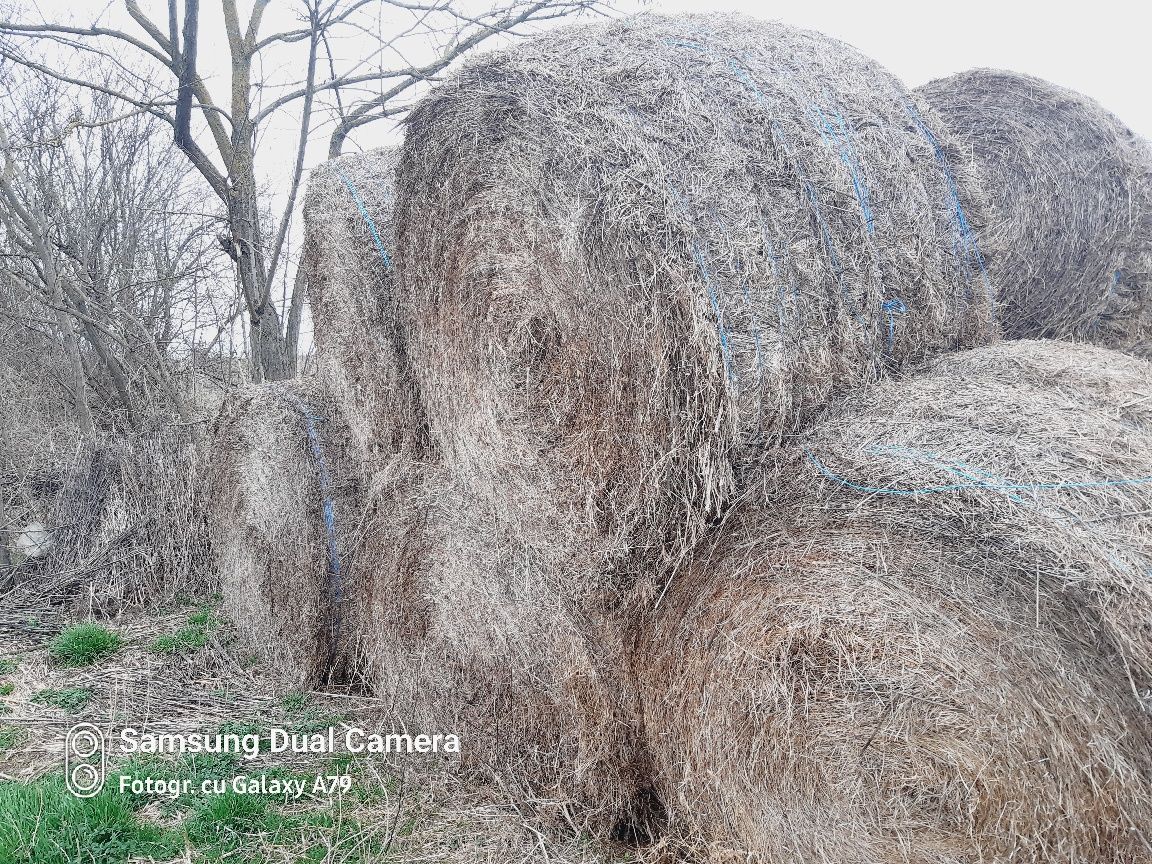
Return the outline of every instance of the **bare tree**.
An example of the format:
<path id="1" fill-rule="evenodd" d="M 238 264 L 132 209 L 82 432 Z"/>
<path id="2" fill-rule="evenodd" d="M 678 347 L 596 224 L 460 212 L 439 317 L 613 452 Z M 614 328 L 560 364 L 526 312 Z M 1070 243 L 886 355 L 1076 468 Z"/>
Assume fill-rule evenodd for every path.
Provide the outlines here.
<path id="1" fill-rule="evenodd" d="M 83 92 L 70 99 L 56 82 L 31 82 L 0 104 L 0 148 L 5 167 L 0 182 L 0 226 L 6 228 L 0 273 L 25 291 L 4 296 L 0 314 L 28 329 L 46 328 L 46 318 L 53 318 L 70 367 L 70 390 L 82 432 L 91 439 L 96 426 L 138 431 L 176 417 L 186 424 L 195 421 L 177 365 L 194 354 L 201 323 L 194 313 L 204 294 L 220 281 L 219 252 L 211 238 L 216 219 L 193 210 L 197 195 L 187 163 L 149 116 L 116 117 L 111 113 L 110 96 Z M 105 121 L 80 124 L 81 107 Z M 94 406 L 100 409 L 100 424 L 93 422 Z"/>
<path id="2" fill-rule="evenodd" d="M 0 21 L 0 56 L 61 82 L 108 95 L 133 111 L 146 112 L 171 126 L 175 142 L 224 206 L 225 226 L 219 241 L 234 263 L 237 282 L 249 319 L 253 373 L 256 380 L 290 377 L 295 371 L 302 292 L 298 283 L 284 289 L 285 309 L 278 308 L 275 286 L 288 268 L 286 248 L 310 140 L 323 128 L 328 134 L 328 155 L 337 156 L 351 134 L 374 121 L 402 116 L 423 84 L 433 80 L 466 53 L 495 37 L 518 34 L 521 29 L 600 7 L 601 0 L 515 0 L 493 8 L 475 10 L 467 0 L 296 0 L 297 23 L 266 33 L 265 20 L 271 0 L 254 0 L 245 19 L 235 0 L 221 0 L 222 33 L 202 34 L 200 0 L 167 0 L 163 19 L 150 17 L 136 0 L 122 0 L 127 30 L 101 20 L 80 27 L 56 21 Z M 285 187 L 264 189 L 257 163 L 262 133 L 275 120 L 283 126 L 287 117 L 293 125 L 294 155 Z M 80 51 L 101 64 L 120 68 L 124 81 L 115 87 L 43 59 L 52 45 Z M 201 68 L 200 47 L 206 43 L 227 45 L 230 87 L 223 100 L 214 95 Z M 366 48 L 355 58 L 341 57 L 339 47 L 346 39 Z M 277 68 L 302 69 L 302 74 L 277 79 L 258 70 Z M 276 218 L 261 209 L 278 203 Z"/>

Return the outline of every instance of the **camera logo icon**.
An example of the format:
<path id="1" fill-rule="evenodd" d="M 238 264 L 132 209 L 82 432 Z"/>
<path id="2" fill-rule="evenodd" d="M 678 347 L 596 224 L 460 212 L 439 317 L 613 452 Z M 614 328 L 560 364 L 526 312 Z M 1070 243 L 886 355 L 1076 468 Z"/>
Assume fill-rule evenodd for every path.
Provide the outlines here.
<path id="1" fill-rule="evenodd" d="M 89 798 L 98 794 L 105 784 L 107 767 L 106 760 L 104 733 L 92 723 L 78 723 L 68 730 L 65 745 L 65 776 L 67 789 L 73 795 L 80 798 Z"/>

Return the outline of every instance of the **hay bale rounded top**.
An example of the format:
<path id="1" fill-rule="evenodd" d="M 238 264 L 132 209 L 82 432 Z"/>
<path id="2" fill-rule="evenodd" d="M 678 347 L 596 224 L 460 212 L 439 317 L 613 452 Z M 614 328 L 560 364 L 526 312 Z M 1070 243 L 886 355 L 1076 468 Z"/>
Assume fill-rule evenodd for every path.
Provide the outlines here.
<path id="1" fill-rule="evenodd" d="M 505 488 L 508 477 L 553 494 L 575 522 L 618 537 L 640 524 L 682 528 L 718 510 L 735 488 L 740 461 L 798 426 L 833 394 L 928 353 L 990 341 L 994 331 L 989 293 L 971 234 L 979 206 L 959 207 L 956 187 L 973 203 L 978 195 L 948 169 L 948 147 L 914 98 L 887 71 L 852 48 L 814 33 L 738 16 L 641 16 L 564 29 L 472 61 L 413 111 L 397 172 L 396 243 L 398 308 L 414 373 L 438 454 L 479 487 Z"/>
<path id="2" fill-rule="evenodd" d="M 1003 301 L 1001 316 L 1006 335 L 1015 338 L 1073 338 L 1128 350 L 1152 335 L 1152 147 L 1091 98 L 1033 77 L 1006 71 L 979 69 L 931 82 L 917 91 L 932 105 L 972 157 L 991 198 L 990 223 L 981 238 Z"/>

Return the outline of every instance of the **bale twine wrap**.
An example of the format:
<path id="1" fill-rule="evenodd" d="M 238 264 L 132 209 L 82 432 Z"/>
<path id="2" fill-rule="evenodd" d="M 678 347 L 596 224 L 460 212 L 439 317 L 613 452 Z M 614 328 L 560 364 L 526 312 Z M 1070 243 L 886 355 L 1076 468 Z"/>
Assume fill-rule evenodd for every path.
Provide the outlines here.
<path id="1" fill-rule="evenodd" d="M 249 646 L 263 654 L 286 682 L 315 685 L 340 674 L 349 632 L 344 620 L 344 577 L 358 542 L 363 491 L 350 432 L 332 414 L 326 394 L 315 381 L 299 380 L 243 388 L 227 401 L 214 427 L 214 458 L 206 497 L 209 528 L 225 610 Z"/>
<path id="2" fill-rule="evenodd" d="M 943 358 L 914 379 L 880 384 L 831 412 L 799 446 L 788 448 L 668 586 L 637 652 L 636 673 L 659 792 L 679 829 L 735 859 L 765 862 L 1145 862 L 1152 854 L 1152 364 L 1090 346 L 1017 341 Z"/>
<path id="3" fill-rule="evenodd" d="M 310 308 L 313 316 L 320 376 L 335 400 L 359 452 L 367 459 L 375 448 L 389 453 L 396 447 L 395 428 L 378 424 L 390 412 L 400 413 L 411 406 L 398 399 L 398 374 L 403 367 L 395 325 L 392 256 L 393 238 L 394 173 L 398 152 L 395 148 L 384 148 L 334 159 L 313 169 L 304 203 L 305 235 L 303 266 Z"/>
<path id="4" fill-rule="evenodd" d="M 990 198 L 989 224 L 980 237 L 994 278 L 1002 294 L 1002 319 L 1006 335 L 1015 338 L 1065 338 L 1129 350 L 1152 336 L 1152 147 L 1092 99 L 1039 79 L 1011 72 L 980 69 L 931 82 L 917 91 L 934 107 L 980 171 Z"/>
<path id="5" fill-rule="evenodd" d="M 563 29 L 472 61 L 413 110 L 397 171 L 396 244 L 398 314 L 437 455 L 478 494 L 506 499 L 523 485 L 526 517 L 546 510 L 571 533 L 605 537 L 613 555 L 635 548 L 669 548 L 719 510 L 737 487 L 737 465 L 792 430 L 833 395 L 933 352 L 987 342 L 993 338 L 989 291 L 971 231 L 981 220 L 976 190 L 948 168 L 949 143 L 918 103 L 886 70 L 847 46 L 814 33 L 737 16 L 641 16 Z"/>

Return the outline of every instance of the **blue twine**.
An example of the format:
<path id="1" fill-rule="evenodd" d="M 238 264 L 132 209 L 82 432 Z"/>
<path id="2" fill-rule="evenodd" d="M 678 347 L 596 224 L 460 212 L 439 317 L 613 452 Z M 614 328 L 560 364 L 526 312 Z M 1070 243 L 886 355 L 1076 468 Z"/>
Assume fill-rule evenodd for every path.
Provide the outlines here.
<path id="1" fill-rule="evenodd" d="M 1004 479 L 956 459 L 947 459 L 933 452 L 916 448 L 907 448 L 894 445 L 879 445 L 866 450 L 871 455 L 894 455 L 931 464 L 963 479 L 971 480 L 985 488 L 1006 483 Z M 1017 503 L 1028 504 L 1026 499 L 1006 491 L 1005 496 Z"/>
<path id="2" fill-rule="evenodd" d="M 965 213 L 960 199 L 959 190 L 943 149 L 935 135 L 927 125 L 913 104 L 905 101 L 906 109 L 918 130 L 933 148 L 934 154 L 943 174 L 952 205 L 952 218 L 960 237 L 964 252 L 964 262 L 977 264 L 985 292 L 995 310 L 995 293 L 977 240 Z"/>
<path id="3" fill-rule="evenodd" d="M 821 462 L 811 451 L 806 449 L 805 454 L 808 461 L 822 476 L 847 488 L 868 494 L 903 496 L 915 496 L 937 494 L 970 489 L 984 489 L 1003 492 L 1024 491 L 1045 491 L 1102 488 L 1152 484 L 1152 477 L 1148 477 L 1093 481 L 1076 481 L 1041 483 L 993 482 L 976 479 L 972 482 L 948 484 L 910 489 L 901 489 L 869 486 L 853 482 L 835 473 Z"/>
<path id="4" fill-rule="evenodd" d="M 336 172 L 346 186 L 360 213 L 366 222 L 379 252 L 384 262 L 386 269 L 390 270 L 394 266 L 391 257 L 387 251 L 375 223 L 362 199 L 353 183 L 341 172 Z"/>
<path id="5" fill-rule="evenodd" d="M 694 238 L 690 243 L 691 253 L 706 287 L 715 316 L 727 376 L 730 381 L 735 380 L 734 364 L 727 331 L 724 322 L 724 317 L 707 262 Z"/>
<path id="6" fill-rule="evenodd" d="M 824 112 L 818 105 L 810 104 L 809 111 L 814 113 L 819 122 L 817 129 L 825 146 L 836 151 L 841 161 L 849 171 L 857 201 L 869 235 L 874 234 L 874 216 L 871 208 L 870 194 L 864 181 L 861 176 L 861 172 L 855 152 L 850 143 L 850 134 L 845 121 L 839 111 L 835 112 L 840 126 L 839 131 L 832 126 Z M 830 136 L 837 140 L 834 144 Z"/>
<path id="7" fill-rule="evenodd" d="M 908 309 L 903 301 L 899 298 L 895 298 L 883 301 L 882 308 L 887 315 L 888 333 L 888 349 L 890 353 L 894 349 L 896 329 L 896 316 L 906 314 Z"/>
<path id="8" fill-rule="evenodd" d="M 294 393 L 282 392 L 283 397 L 297 410 L 304 422 L 309 444 L 309 448 L 317 473 L 318 484 L 322 501 L 321 509 L 325 530 L 328 561 L 330 602 L 334 611 L 334 628 L 333 650 L 339 637 L 340 623 L 340 610 L 343 598 L 342 572 L 338 546 L 334 501 L 331 496 L 331 479 L 316 423 L 317 418 L 312 415 L 302 401 Z"/>

